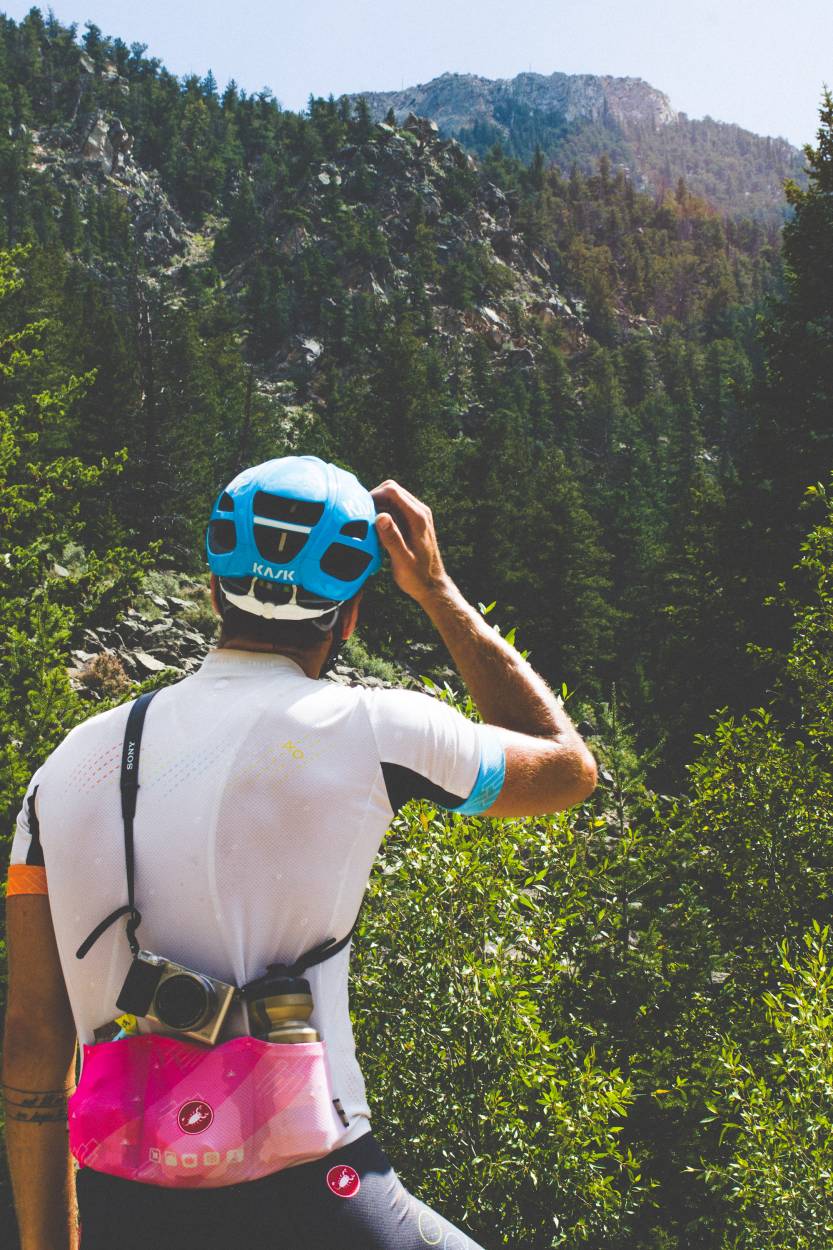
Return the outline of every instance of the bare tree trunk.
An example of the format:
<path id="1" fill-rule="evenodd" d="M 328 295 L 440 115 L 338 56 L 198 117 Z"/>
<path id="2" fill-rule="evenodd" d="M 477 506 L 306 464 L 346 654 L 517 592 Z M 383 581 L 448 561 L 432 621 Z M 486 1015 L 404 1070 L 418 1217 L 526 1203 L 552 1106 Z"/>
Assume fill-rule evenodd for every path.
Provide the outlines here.
<path id="1" fill-rule="evenodd" d="M 159 414 L 154 362 L 153 330 L 147 296 L 138 274 L 134 273 L 135 321 L 142 407 L 144 418 L 144 494 L 148 504 L 154 499 L 159 482 L 161 463 L 159 440 Z M 148 540 L 152 537 L 156 519 L 153 508 L 148 507 L 145 514 L 145 536 Z"/>

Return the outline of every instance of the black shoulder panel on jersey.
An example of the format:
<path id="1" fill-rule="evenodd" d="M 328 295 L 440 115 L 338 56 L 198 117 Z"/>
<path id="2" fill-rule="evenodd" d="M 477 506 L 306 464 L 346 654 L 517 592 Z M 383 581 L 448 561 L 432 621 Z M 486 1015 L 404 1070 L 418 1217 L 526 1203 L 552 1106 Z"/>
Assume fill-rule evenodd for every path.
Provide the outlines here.
<path id="1" fill-rule="evenodd" d="M 28 800 L 29 830 L 31 839 L 26 859 L 26 865 L 44 866 L 44 857 L 40 837 L 40 827 L 35 805 L 38 788 L 36 785 Z"/>
<path id="2" fill-rule="evenodd" d="M 410 800 L 419 798 L 426 799 L 446 808 L 455 808 L 465 801 L 466 796 L 453 794 L 445 790 L 421 774 L 405 766 L 382 761 L 381 766 L 390 804 L 395 813 Z"/>

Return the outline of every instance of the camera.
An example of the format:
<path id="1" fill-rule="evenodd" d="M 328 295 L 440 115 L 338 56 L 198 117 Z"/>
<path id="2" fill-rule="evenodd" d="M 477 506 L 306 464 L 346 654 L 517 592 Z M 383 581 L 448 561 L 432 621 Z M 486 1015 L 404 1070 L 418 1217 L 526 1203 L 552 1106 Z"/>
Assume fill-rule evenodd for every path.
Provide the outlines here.
<path id="1" fill-rule="evenodd" d="M 215 1043 L 237 992 L 235 987 L 141 949 L 135 956 L 117 1000 L 119 1011 L 145 1018 L 160 1027 L 158 1031 L 180 1035 L 208 1045 Z"/>

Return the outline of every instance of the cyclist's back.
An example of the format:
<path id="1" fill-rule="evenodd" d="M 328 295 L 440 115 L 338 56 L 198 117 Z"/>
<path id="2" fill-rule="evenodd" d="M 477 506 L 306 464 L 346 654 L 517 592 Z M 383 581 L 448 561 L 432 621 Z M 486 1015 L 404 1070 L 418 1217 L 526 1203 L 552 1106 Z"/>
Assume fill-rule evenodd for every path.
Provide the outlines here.
<path id="1" fill-rule="evenodd" d="M 438 701 L 412 691 L 352 688 L 308 677 L 292 658 L 221 648 L 210 653 L 199 672 L 157 695 L 149 709 L 142 741 L 140 791 L 136 815 L 136 892 L 142 916 L 141 944 L 227 983 L 244 986 L 277 960 L 289 963 L 324 940 L 348 934 L 356 917 L 374 858 L 397 805 L 421 792 L 442 794 L 446 806 L 477 810 L 484 791 L 472 794 L 481 762 L 481 741 L 494 731 L 471 723 Z M 74 954 L 96 924 L 123 900 L 125 869 L 118 782 L 127 708 L 121 707 L 88 720 L 72 732 L 33 779 L 56 938 L 80 1041 L 92 1044 L 95 1030 L 120 1014 L 115 1004 L 131 962 L 121 929 L 111 928 L 80 962 Z M 348 948 L 306 972 L 315 1006 L 311 1023 L 326 1040 L 334 1096 L 340 1100 L 346 1120 L 343 1143 L 367 1130 L 368 1107 L 353 1044 L 347 1000 Z M 25 861 L 29 848 L 22 828 L 14 858 Z M 245 1031 L 238 1009 L 226 1032 Z"/>

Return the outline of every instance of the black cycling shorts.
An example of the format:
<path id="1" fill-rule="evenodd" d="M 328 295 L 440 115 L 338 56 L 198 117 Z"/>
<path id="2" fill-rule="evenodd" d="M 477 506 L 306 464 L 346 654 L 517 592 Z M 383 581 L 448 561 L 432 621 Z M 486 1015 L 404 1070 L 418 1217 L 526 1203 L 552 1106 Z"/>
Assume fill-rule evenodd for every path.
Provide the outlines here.
<path id="1" fill-rule="evenodd" d="M 407 1192 L 371 1133 L 321 1159 L 284 1170 L 252 1182 L 212 1189 L 182 1190 L 139 1184 L 82 1167 L 77 1176 L 82 1250 L 426 1250 L 482 1250 L 472 1240 Z"/>

